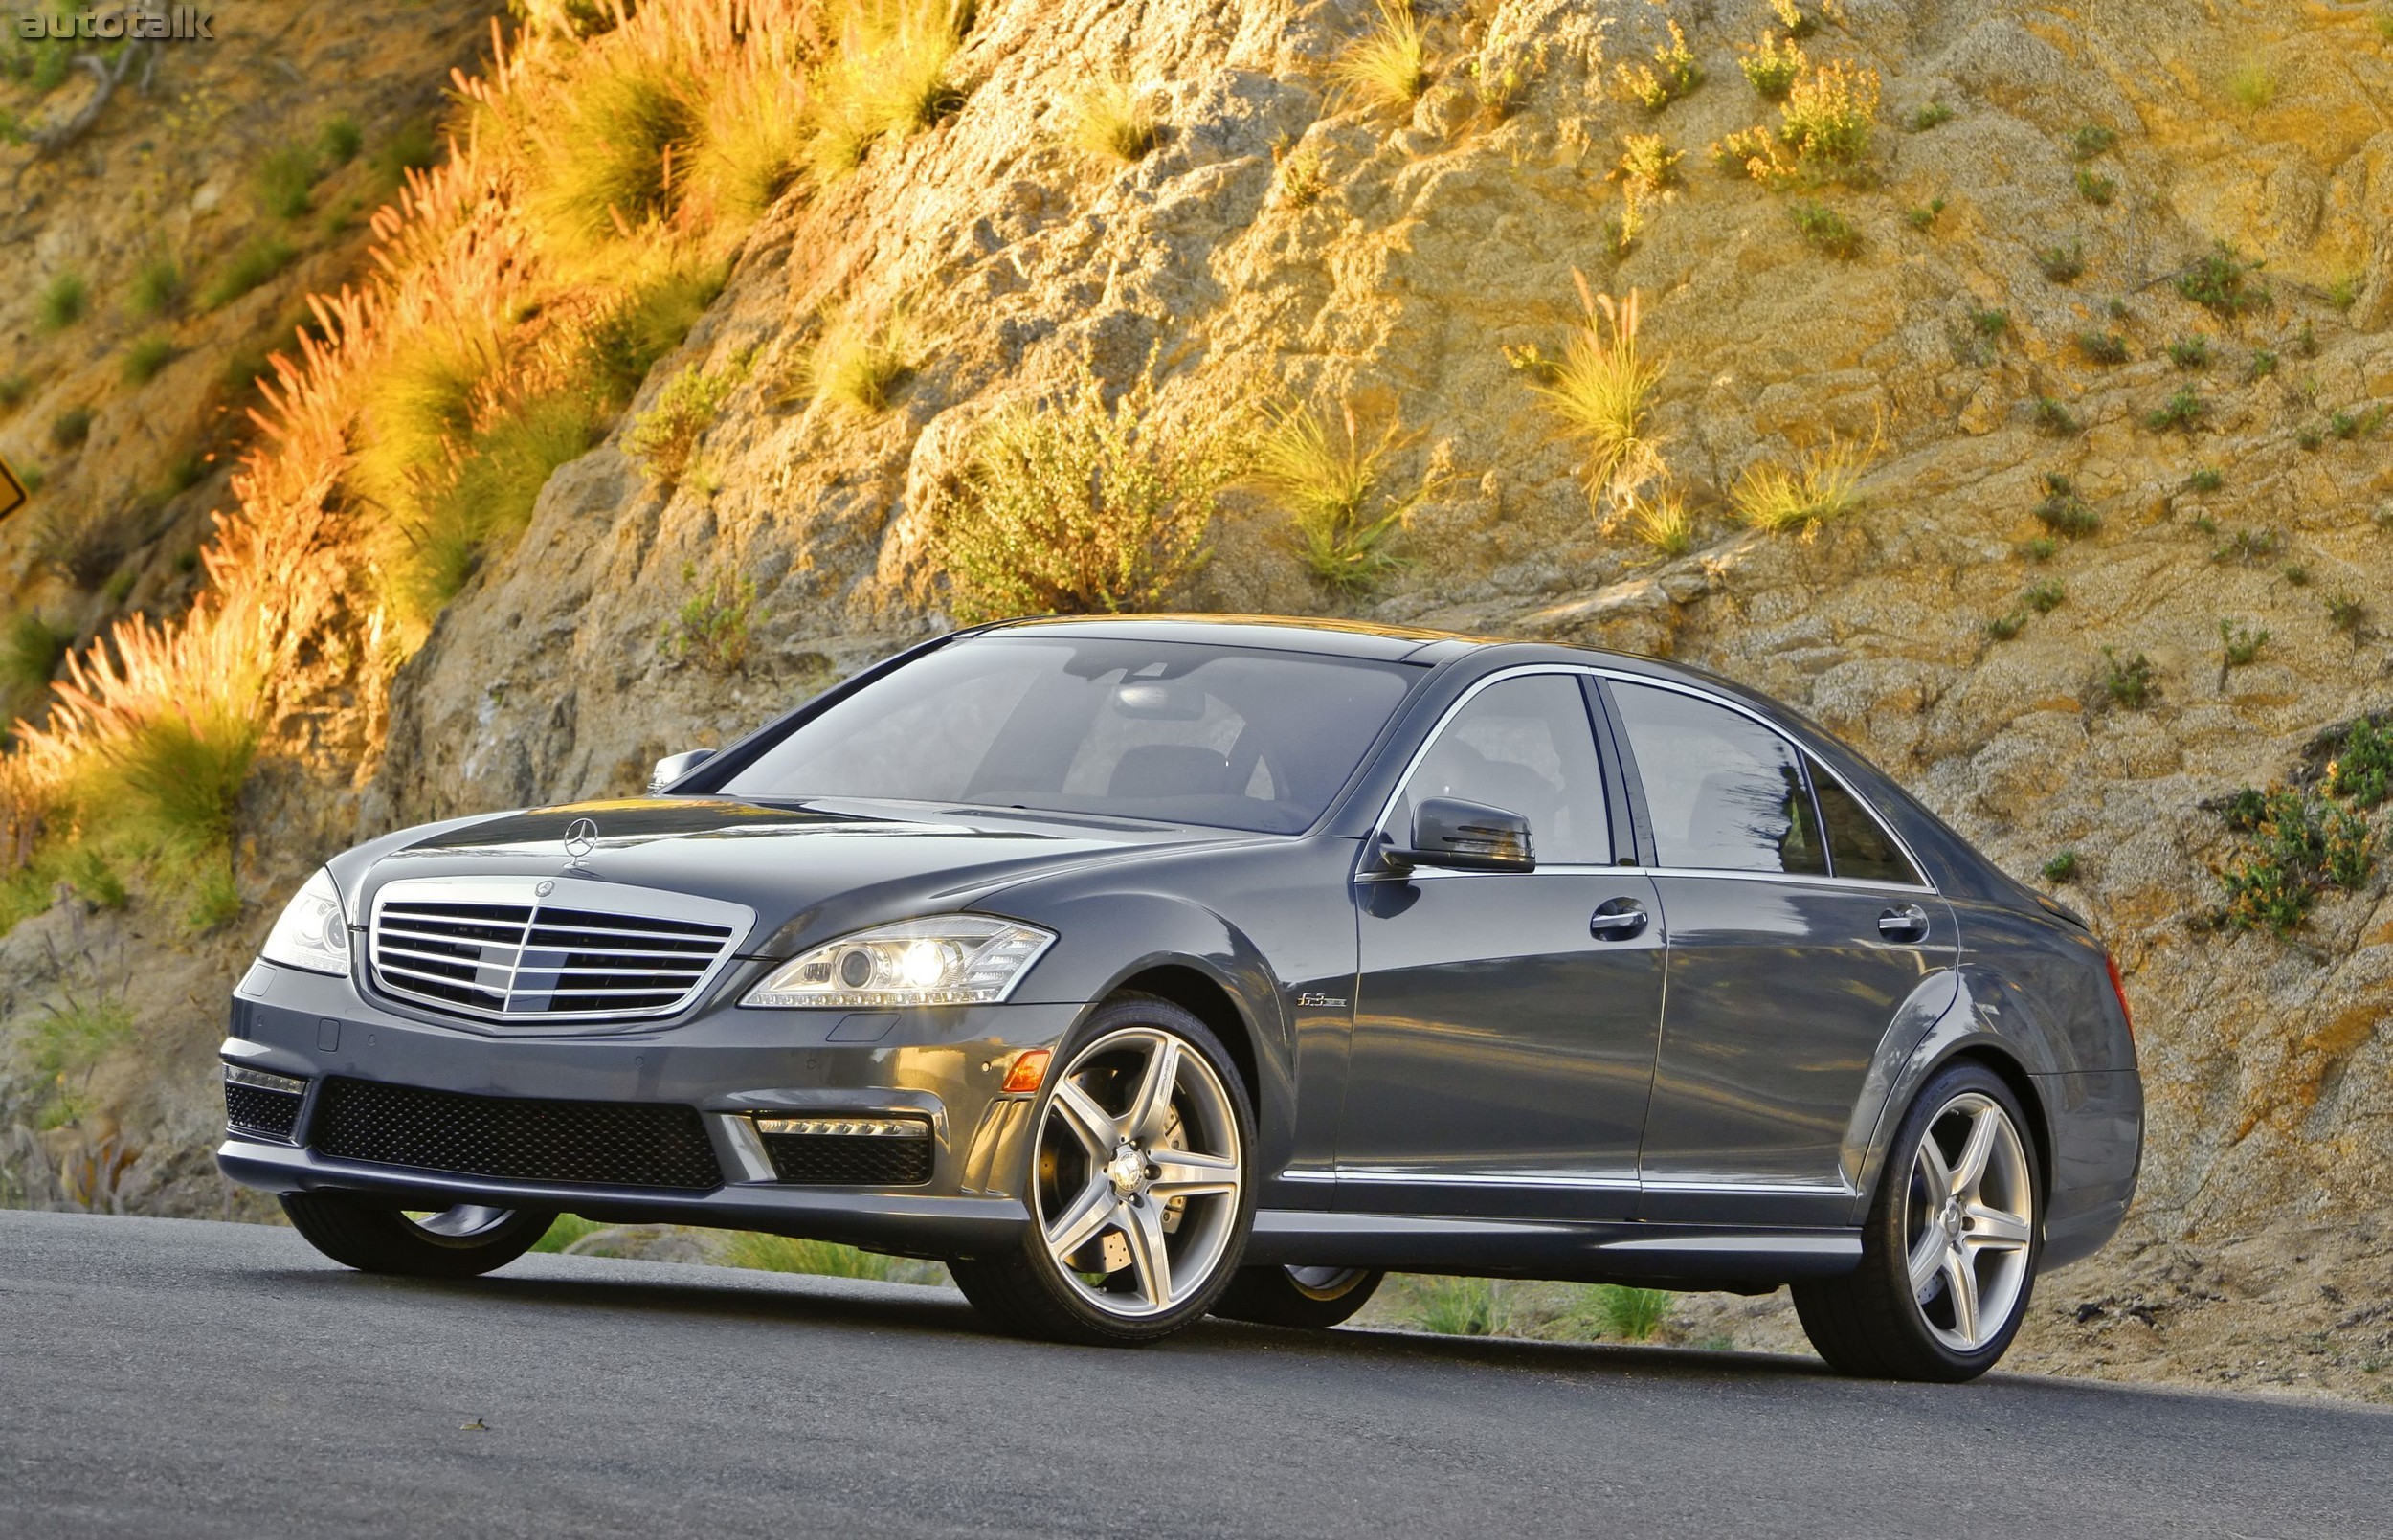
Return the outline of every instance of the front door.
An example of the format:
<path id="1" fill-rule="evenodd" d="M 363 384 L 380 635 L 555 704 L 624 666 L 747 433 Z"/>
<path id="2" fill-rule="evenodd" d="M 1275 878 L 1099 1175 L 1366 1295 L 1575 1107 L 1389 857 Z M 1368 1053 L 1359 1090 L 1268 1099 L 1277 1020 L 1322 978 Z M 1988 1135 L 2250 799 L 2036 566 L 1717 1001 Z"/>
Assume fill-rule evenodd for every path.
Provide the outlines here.
<path id="1" fill-rule="evenodd" d="M 1361 960 L 1337 1173 L 1337 1206 L 1353 1212 L 1625 1219 L 1635 1212 L 1637 1149 L 1650 1082 L 1664 980 L 1663 917 L 1650 878 L 1615 865 L 1602 772 L 1579 676 L 1556 671 L 1506 677 L 1478 689 L 1450 716 L 1408 778 L 1384 825 L 1401 844 L 1418 800 L 1448 795 L 1518 813 L 1529 820 L 1536 869 L 1527 872 L 1414 871 L 1403 878 L 1367 873 L 1355 883 Z"/>
<path id="2" fill-rule="evenodd" d="M 1670 931 L 1667 1000 L 1641 1166 L 1646 1219 L 1711 1223 L 1847 1223 L 1860 1154 L 1852 1124 L 1880 1044 L 1914 997 L 1948 981 L 1957 944 L 1952 914 L 1895 842 L 1848 792 L 1815 767 L 1796 745 L 1754 718 L 1702 696 L 1615 680 L 1608 685 L 1647 805 L 1658 859 L 1655 879 Z"/>

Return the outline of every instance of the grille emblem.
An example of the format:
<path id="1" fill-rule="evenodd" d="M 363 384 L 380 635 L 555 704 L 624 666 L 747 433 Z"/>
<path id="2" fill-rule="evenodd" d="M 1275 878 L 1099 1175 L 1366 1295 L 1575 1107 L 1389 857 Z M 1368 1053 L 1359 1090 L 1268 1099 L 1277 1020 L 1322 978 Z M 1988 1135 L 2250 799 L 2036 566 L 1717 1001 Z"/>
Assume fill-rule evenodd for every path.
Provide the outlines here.
<path id="1" fill-rule="evenodd" d="M 593 819 L 584 817 L 573 820 L 568 827 L 563 841 L 568 855 L 576 866 L 596 847 L 597 828 Z"/>

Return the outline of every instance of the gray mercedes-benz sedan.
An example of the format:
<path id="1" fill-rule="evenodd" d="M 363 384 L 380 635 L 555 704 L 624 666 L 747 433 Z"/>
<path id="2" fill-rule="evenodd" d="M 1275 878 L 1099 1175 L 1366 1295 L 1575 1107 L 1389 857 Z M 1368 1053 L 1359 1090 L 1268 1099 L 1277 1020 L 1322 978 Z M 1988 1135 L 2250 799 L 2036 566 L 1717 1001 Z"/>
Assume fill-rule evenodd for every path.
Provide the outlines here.
<path id="1" fill-rule="evenodd" d="M 224 1059 L 227 1173 L 271 1193 L 324 1254 L 363 1270 L 465 1277 L 520 1256 L 559 1215 L 763 1230 L 946 1261 L 971 1301 L 1008 1329 L 1086 1343 L 1152 1341 L 1212 1313 L 1314 1328 L 1351 1317 L 1389 1269 L 1755 1292 L 1786 1284 L 1827 1362 L 1851 1373 L 1954 1381 L 1983 1373 L 2012 1341 L 2038 1271 L 2091 1253 L 2119 1226 L 2138 1172 L 2142 1095 L 2118 972 L 2078 916 L 2011 879 L 1837 740 L 1765 699 L 1688 668 L 1605 652 L 1313 621 L 1146 617 L 1015 622 L 949 635 L 873 666 L 727 748 L 664 760 L 649 796 L 469 817 L 390 835 L 335 857 L 293 900 L 235 993 Z"/>

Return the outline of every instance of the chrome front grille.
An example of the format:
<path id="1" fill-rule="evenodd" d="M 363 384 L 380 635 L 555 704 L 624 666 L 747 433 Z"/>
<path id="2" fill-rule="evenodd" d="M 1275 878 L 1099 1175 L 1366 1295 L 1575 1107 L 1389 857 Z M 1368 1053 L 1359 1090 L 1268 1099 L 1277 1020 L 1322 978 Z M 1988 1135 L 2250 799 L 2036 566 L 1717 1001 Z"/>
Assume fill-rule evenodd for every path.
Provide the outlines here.
<path id="1" fill-rule="evenodd" d="M 369 952 L 375 984 L 385 993 L 462 1016 L 509 1023 L 658 1016 L 679 1012 L 712 979 L 752 922 L 752 912 L 738 904 L 561 876 L 555 879 L 442 878 L 394 881 L 376 894 Z"/>

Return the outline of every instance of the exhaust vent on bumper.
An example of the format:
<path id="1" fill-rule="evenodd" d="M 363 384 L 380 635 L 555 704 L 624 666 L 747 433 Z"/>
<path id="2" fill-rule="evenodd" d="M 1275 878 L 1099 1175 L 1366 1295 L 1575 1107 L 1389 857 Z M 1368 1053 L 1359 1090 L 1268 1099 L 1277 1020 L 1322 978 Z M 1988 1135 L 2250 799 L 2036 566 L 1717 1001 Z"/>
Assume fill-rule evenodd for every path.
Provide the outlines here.
<path id="1" fill-rule="evenodd" d="M 308 1082 L 304 1080 L 229 1064 L 223 1069 L 228 1131 L 237 1135 L 287 1143 L 292 1142 Z"/>
<path id="2" fill-rule="evenodd" d="M 765 1117 L 756 1118 L 756 1127 L 778 1181 L 795 1184 L 890 1187 L 922 1185 L 932 1178 L 935 1150 L 928 1122 L 909 1117 Z"/>
<path id="3" fill-rule="evenodd" d="M 722 1170 L 696 1109 L 682 1105 L 591 1102 L 478 1096 L 334 1077 L 324 1084 L 311 1124 L 311 1148 L 331 1158 L 439 1172 L 534 1182 L 707 1191 L 722 1185 Z"/>

